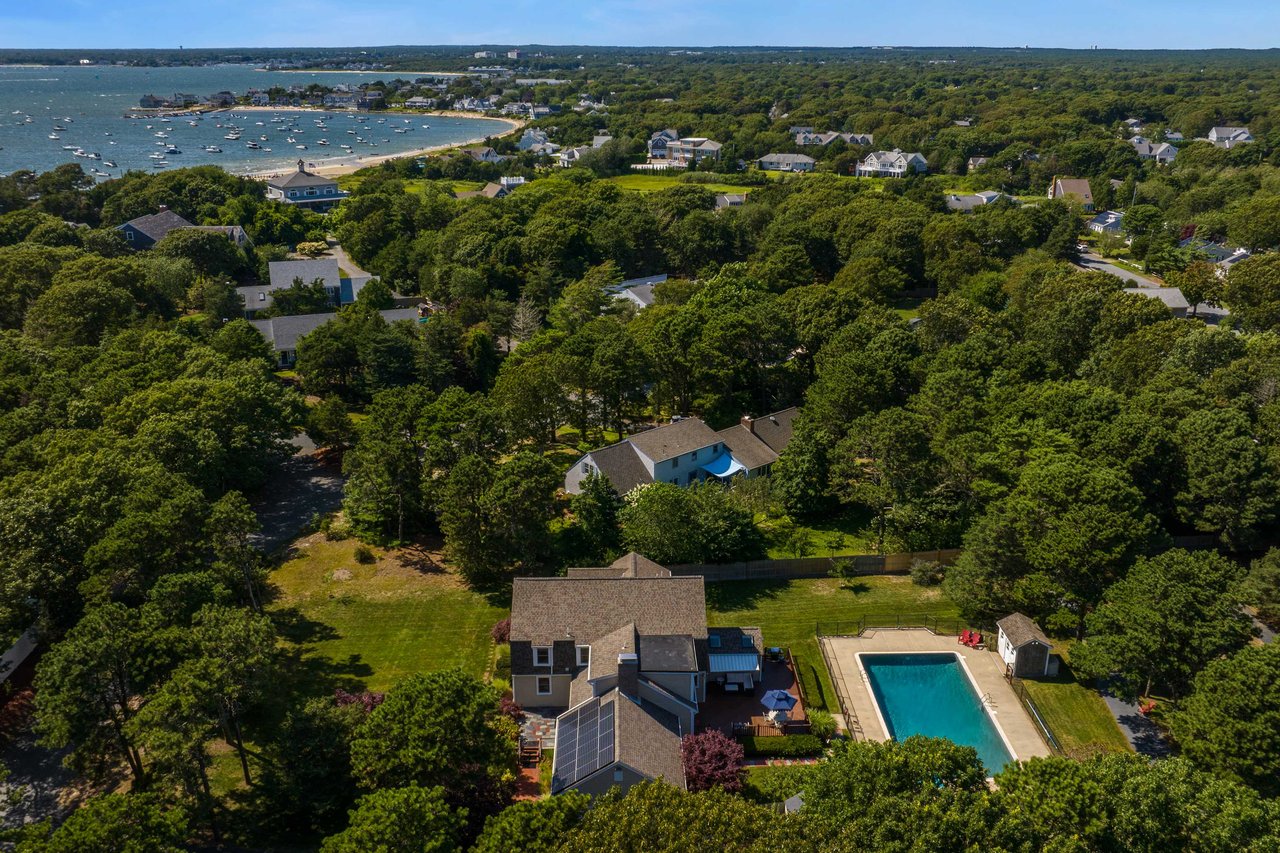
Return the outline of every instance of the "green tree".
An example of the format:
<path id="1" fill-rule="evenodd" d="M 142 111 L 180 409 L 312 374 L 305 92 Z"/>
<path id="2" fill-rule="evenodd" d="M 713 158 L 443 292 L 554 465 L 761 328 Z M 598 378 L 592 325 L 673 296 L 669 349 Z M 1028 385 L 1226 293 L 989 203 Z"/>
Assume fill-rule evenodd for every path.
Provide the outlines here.
<path id="1" fill-rule="evenodd" d="M 1280 728 L 1274 723 L 1280 716 L 1280 644 L 1247 647 L 1229 657 L 1213 661 L 1195 678 L 1193 691 L 1170 718 L 1171 729 L 1185 756 L 1198 766 L 1230 779 L 1238 780 L 1271 798 L 1280 793 Z"/>
<path id="2" fill-rule="evenodd" d="M 509 803 L 516 766 L 516 742 L 518 734 L 514 723 L 499 710 L 500 692 L 494 687 L 456 669 L 414 675 L 400 681 L 358 729 L 351 745 L 352 766 L 360 787 L 375 790 L 414 784 L 426 787 L 442 786 L 451 805 L 468 807 L 472 820 L 482 820 Z"/>
<path id="3" fill-rule="evenodd" d="M 188 848 L 186 844 L 188 833 L 187 818 L 181 808 L 148 794 L 106 794 L 92 799 L 72 812 L 59 827 L 50 833 L 47 822 L 25 829 L 16 849 L 20 853 L 180 853 Z"/>
<path id="4" fill-rule="evenodd" d="M 219 567 L 226 573 L 243 584 L 245 599 L 256 612 L 261 612 L 260 587 L 264 572 L 262 554 L 253 544 L 253 538 L 261 529 L 257 515 L 241 493 L 233 490 L 226 493 L 211 506 L 205 527 Z"/>
<path id="5" fill-rule="evenodd" d="M 505 463 L 497 465 L 475 456 L 461 459 L 450 473 L 438 497 L 438 513 L 447 553 L 473 585 L 488 585 L 508 579 L 514 570 L 537 571 L 545 567 L 551 558 L 550 523 L 555 513 L 555 491 L 562 481 L 559 472 L 545 457 L 522 450 Z"/>
<path id="6" fill-rule="evenodd" d="M 36 680 L 36 728 L 43 744 L 56 748 L 72 747 L 66 762 L 85 774 L 95 775 L 122 759 L 128 766 L 135 785 L 144 788 L 148 780 L 136 737 L 129 727 L 137 709 L 137 698 L 149 679 L 145 654 L 148 642 L 137 612 L 119 603 L 109 603 L 88 611 L 63 639 L 48 650 L 39 663 Z"/>
<path id="7" fill-rule="evenodd" d="M 170 232 L 154 246 L 152 251 L 162 256 L 190 260 L 200 274 L 212 276 L 234 276 L 243 271 L 246 265 L 244 253 L 223 232 L 181 228 Z"/>
<path id="8" fill-rule="evenodd" d="M 608 479 L 601 474 L 593 472 L 581 481 L 579 493 L 571 497 L 570 506 L 580 544 L 578 556 L 584 565 L 606 565 L 621 547 L 621 532 L 619 522 L 619 513 L 623 504 Z"/>
<path id="9" fill-rule="evenodd" d="M 732 499 L 719 483 L 705 482 L 683 487 L 668 483 L 657 482 L 632 491 L 620 513 L 624 546 L 628 550 L 643 554 L 662 564 L 730 562 L 758 557 L 764 550 L 762 537 L 750 512 Z"/>
<path id="10" fill-rule="evenodd" d="M 1058 625 L 1083 633 L 1086 616 L 1109 585 L 1125 574 L 1137 557 L 1149 551 L 1159 541 L 1156 520 L 1144 509 L 1141 496 L 1124 475 L 1104 466 L 1070 454 L 1049 454 L 1025 466 L 1015 490 L 992 504 L 965 536 L 965 551 L 944 579 L 944 588 L 970 616 L 1002 616 L 1014 609 L 1037 615 L 1054 615 Z"/>
<path id="11" fill-rule="evenodd" d="M 587 812 L 591 799 L 576 790 L 568 790 L 556 796 L 537 800 L 516 802 L 497 814 L 489 817 L 471 849 L 475 853 L 505 853 L 519 849 L 525 853 L 556 853 L 570 831 L 579 824 Z"/>
<path id="12" fill-rule="evenodd" d="M 1272 627 L 1280 626 L 1280 549 L 1273 548 L 1253 563 L 1245 585 L 1245 597 L 1247 602 L 1255 606 L 1258 618 Z"/>
<path id="13" fill-rule="evenodd" d="M 1216 307 L 1221 304 L 1224 293 L 1223 280 L 1218 276 L 1216 266 L 1206 261 L 1195 261 L 1182 270 L 1171 272 L 1168 276 L 1168 280 L 1171 285 L 1180 289 L 1187 301 L 1191 306 L 1191 315 L 1196 316 L 1199 305 L 1204 304 Z"/>
<path id="14" fill-rule="evenodd" d="M 1227 276 L 1226 300 L 1232 315 L 1245 331 L 1264 331 L 1277 329 L 1280 325 L 1280 254 L 1268 253 L 1253 256 L 1233 266 Z"/>
<path id="15" fill-rule="evenodd" d="M 412 784 L 406 787 L 382 789 L 363 796 L 350 814 L 350 824 L 346 830 L 325 839 L 321 847 L 322 853 L 452 853 L 464 850 L 463 840 L 467 809 L 450 807 L 442 787 L 422 788 Z"/>
<path id="16" fill-rule="evenodd" d="M 1175 439 L 1186 469 L 1186 482 L 1175 498 L 1180 517 L 1203 531 L 1218 531 L 1228 547 L 1239 548 L 1254 542 L 1259 530 L 1275 518 L 1277 507 L 1276 491 L 1280 486 L 1274 458 L 1255 439 L 1255 429 L 1246 415 L 1233 408 L 1195 410 L 1178 425 Z"/>
<path id="17" fill-rule="evenodd" d="M 1239 583 L 1243 574 L 1242 567 L 1214 553 L 1172 550 L 1151 558 L 1140 558 L 1126 576 L 1107 589 L 1098 608 L 1088 615 L 1089 638 L 1072 649 L 1072 665 L 1078 672 L 1099 678 L 1115 674 L 1126 696 L 1149 694 L 1155 684 L 1168 689 L 1175 699 L 1183 694 L 1194 676 L 1205 664 L 1246 644 L 1251 636 L 1250 622 L 1240 610 Z"/>
<path id="18" fill-rule="evenodd" d="M 127 291 L 120 288 L 87 282 L 68 282 L 56 284 L 37 298 L 28 309 L 25 326 L 26 333 L 46 344 L 60 346 L 93 346 L 105 336 L 125 326 L 134 316 L 134 300 Z"/>
<path id="19" fill-rule="evenodd" d="M 343 450 L 350 445 L 355 433 L 346 404 L 338 397 L 331 397 L 320 401 L 310 409 L 307 416 L 306 429 L 308 435 L 318 446 Z"/>
<path id="20" fill-rule="evenodd" d="M 623 796 L 616 790 L 596 801 L 559 849 L 567 853 L 584 853 L 607 850 L 660 850 L 684 853 L 710 849 L 742 851 L 752 853 L 793 847 L 797 822 L 793 818 L 781 817 L 766 807 L 753 804 L 721 790 L 687 793 L 660 782 L 646 782 L 633 787 Z"/>

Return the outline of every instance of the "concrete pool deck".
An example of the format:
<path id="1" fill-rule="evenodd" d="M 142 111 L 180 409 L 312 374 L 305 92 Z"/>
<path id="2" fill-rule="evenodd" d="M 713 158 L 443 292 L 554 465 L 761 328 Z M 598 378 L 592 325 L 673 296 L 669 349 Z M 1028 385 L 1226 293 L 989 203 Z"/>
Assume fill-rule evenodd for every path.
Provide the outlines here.
<path id="1" fill-rule="evenodd" d="M 981 695 L 990 697 L 989 708 L 1015 758 L 1019 760 L 1051 755 L 1034 722 L 1024 709 L 1004 675 L 1003 663 L 994 651 L 978 650 L 959 644 L 954 636 L 938 635 L 923 629 L 867 630 L 862 636 L 818 638 L 834 671 L 830 674 L 838 681 L 837 688 L 857 720 L 850 721 L 854 736 L 877 741 L 889 740 L 889 735 L 882 725 L 871 690 L 858 663 L 857 655 L 861 653 L 897 653 L 954 652 L 961 656 Z"/>

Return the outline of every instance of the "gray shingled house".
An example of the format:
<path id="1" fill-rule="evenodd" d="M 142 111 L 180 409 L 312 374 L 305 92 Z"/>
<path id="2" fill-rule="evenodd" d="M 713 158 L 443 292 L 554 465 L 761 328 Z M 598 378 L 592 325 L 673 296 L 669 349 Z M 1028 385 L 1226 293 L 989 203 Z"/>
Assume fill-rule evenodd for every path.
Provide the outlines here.
<path id="1" fill-rule="evenodd" d="M 580 493 L 582 480 L 593 472 L 605 476 L 620 495 L 638 486 L 661 481 L 683 486 L 710 478 L 726 481 L 737 475 L 752 477 L 766 474 L 790 441 L 797 409 L 793 407 L 758 418 L 743 417 L 737 425 L 718 431 L 713 430 L 698 418 L 687 418 L 631 435 L 622 441 L 584 455 L 566 472 L 564 489 L 571 494 Z"/>
<path id="2" fill-rule="evenodd" d="M 279 367 L 291 367 L 296 361 L 298 340 L 336 317 L 336 312 L 322 313 L 284 316 L 259 320 L 250 320 L 250 324 L 258 330 L 277 353 Z M 391 323 L 400 320 L 422 321 L 424 314 L 417 308 L 386 309 L 378 312 L 386 322 Z"/>
<path id="3" fill-rule="evenodd" d="M 116 227 L 133 250 L 144 250 L 152 247 L 170 233 L 177 230 L 191 230 L 221 233 L 241 249 L 247 247 L 251 242 L 245 230 L 240 226 L 196 226 L 175 212 L 162 205 L 156 213 L 136 218 Z"/>
<path id="4" fill-rule="evenodd" d="M 633 552 L 606 567 L 569 569 L 565 578 L 517 578 L 513 583 L 511 622 L 511 683 L 515 701 L 522 706 L 558 711 L 551 793 L 575 789 L 593 795 L 648 779 L 662 779 L 682 789 L 685 784 L 680 754 L 680 736 L 693 732 L 700 705 L 706 701 L 709 680 L 752 689 L 761 675 L 762 636 L 757 628 L 707 629 L 703 577 L 675 577 L 665 568 Z"/>

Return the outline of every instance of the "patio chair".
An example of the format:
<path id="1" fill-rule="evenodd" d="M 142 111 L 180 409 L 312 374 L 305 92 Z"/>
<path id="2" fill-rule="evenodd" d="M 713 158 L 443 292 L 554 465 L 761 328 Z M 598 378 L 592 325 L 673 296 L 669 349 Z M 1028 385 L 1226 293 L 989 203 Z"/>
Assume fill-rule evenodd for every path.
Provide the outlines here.
<path id="1" fill-rule="evenodd" d="M 976 631 L 971 634 L 969 645 L 973 648 L 977 649 L 984 646 L 983 635 L 979 632 Z"/>
<path id="2" fill-rule="evenodd" d="M 959 636 L 958 640 L 959 644 L 970 645 L 971 633 L 969 629 L 964 629 Z"/>

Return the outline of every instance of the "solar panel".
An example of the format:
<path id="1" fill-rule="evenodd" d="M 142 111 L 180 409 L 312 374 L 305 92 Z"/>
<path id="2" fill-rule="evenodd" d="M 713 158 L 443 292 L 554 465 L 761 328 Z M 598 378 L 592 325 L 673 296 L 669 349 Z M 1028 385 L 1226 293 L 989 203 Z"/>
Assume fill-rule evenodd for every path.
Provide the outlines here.
<path id="1" fill-rule="evenodd" d="M 553 790 L 561 790 L 614 761 L 614 720 L 615 706 L 613 698 L 606 701 L 595 699 L 562 716 L 557 725 L 553 780 Z"/>

